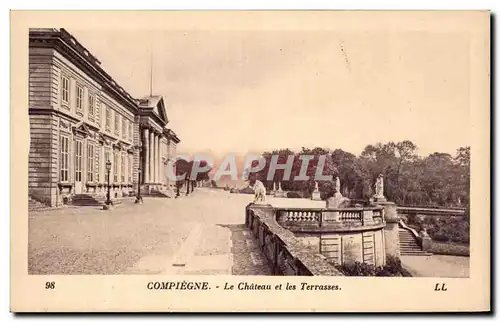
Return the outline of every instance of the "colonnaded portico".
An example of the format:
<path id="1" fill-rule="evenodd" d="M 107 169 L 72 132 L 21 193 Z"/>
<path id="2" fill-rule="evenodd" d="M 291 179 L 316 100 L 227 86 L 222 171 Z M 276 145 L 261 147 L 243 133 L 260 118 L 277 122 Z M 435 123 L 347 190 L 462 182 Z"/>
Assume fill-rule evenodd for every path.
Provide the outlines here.
<path id="1" fill-rule="evenodd" d="M 168 120 L 163 99 L 161 96 L 150 96 L 139 100 L 139 133 L 141 145 L 140 170 L 141 168 L 141 184 L 146 191 L 157 190 L 162 190 L 170 187 L 171 183 L 167 174 L 167 166 L 172 157 L 175 153 L 176 147 L 180 140 L 172 130 L 167 128 Z"/>

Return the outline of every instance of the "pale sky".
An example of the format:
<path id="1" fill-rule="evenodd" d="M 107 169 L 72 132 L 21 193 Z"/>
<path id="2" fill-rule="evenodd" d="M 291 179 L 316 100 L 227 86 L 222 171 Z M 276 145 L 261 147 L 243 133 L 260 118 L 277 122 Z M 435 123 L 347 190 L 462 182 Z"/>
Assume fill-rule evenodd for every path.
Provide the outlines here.
<path id="1" fill-rule="evenodd" d="M 168 126 L 176 132 L 181 140 L 178 151 L 192 153 L 209 150 L 218 157 L 227 153 L 244 154 L 248 151 L 258 151 L 288 148 L 299 150 L 302 146 L 309 147 L 319 146 L 334 149 L 339 148 L 358 155 L 367 144 L 379 142 L 411 140 L 419 147 L 418 154 L 425 155 L 434 152 L 445 152 L 453 154 L 458 147 L 469 145 L 469 42 L 465 34 L 444 32 L 408 31 L 403 32 L 359 31 L 254 31 L 186 30 L 145 32 L 139 31 L 68 30 L 102 62 L 102 67 L 135 98 L 149 94 L 149 44 L 153 42 L 153 94 L 164 96 L 170 121 Z"/>

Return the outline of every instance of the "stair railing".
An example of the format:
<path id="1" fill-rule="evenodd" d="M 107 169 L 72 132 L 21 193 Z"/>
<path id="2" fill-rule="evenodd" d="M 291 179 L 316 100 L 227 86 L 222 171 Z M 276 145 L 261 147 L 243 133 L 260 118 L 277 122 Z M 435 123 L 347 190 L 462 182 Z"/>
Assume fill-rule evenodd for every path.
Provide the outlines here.
<path id="1" fill-rule="evenodd" d="M 400 227 L 408 231 L 413 235 L 417 242 L 417 243 L 421 248 L 422 246 L 422 238 L 416 231 L 416 230 L 406 225 L 403 220 L 400 219 L 399 224 Z"/>

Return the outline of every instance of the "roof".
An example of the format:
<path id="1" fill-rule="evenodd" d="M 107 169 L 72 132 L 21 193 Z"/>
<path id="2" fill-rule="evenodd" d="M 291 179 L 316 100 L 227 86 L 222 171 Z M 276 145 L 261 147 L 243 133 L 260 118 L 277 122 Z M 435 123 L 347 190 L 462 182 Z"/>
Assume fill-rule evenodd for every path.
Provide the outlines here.
<path id="1" fill-rule="evenodd" d="M 162 100 L 162 96 L 158 95 L 154 95 L 152 96 L 146 96 L 140 99 L 138 99 L 138 105 L 142 107 L 148 107 L 152 108 L 158 105 L 161 100 Z"/>

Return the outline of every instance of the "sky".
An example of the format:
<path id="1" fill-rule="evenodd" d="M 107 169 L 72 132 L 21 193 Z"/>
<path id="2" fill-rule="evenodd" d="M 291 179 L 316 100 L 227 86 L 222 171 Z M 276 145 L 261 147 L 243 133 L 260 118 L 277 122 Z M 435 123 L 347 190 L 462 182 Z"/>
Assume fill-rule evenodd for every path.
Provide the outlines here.
<path id="1" fill-rule="evenodd" d="M 209 153 L 217 157 L 230 153 L 241 154 L 284 148 L 298 149 L 319 146 L 332 149 L 339 148 L 358 155 L 366 145 L 379 142 L 411 140 L 418 146 L 418 154 L 425 155 L 435 152 L 455 153 L 456 149 L 469 144 L 469 43 L 466 35 L 458 32 L 341 30 L 171 30 L 141 31 L 127 30 L 75 30 L 69 30 L 102 63 L 102 67 L 131 95 L 138 98 L 149 94 L 151 55 L 153 67 L 153 94 L 164 96 L 170 121 L 168 127 L 173 129 L 181 140 L 177 150 L 184 153 Z"/>

